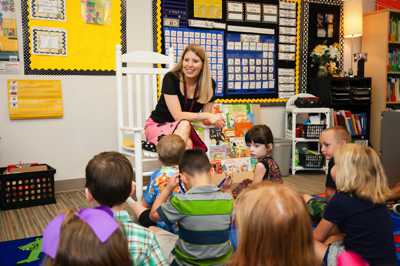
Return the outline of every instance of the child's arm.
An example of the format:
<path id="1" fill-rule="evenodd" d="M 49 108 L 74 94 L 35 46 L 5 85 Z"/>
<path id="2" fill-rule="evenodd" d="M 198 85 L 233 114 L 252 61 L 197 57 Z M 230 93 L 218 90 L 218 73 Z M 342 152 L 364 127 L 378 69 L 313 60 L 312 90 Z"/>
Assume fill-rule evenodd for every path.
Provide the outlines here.
<path id="1" fill-rule="evenodd" d="M 169 178 L 168 184 L 156 199 L 153 204 L 151 210 L 150 215 L 150 219 L 155 222 L 159 220 L 161 218 L 160 217 L 157 211 L 158 209 L 162 204 L 162 203 L 166 202 L 171 193 L 172 193 L 179 183 L 179 179 L 177 174 L 174 176 Z"/>
<path id="2" fill-rule="evenodd" d="M 258 162 L 257 163 L 255 167 L 254 178 L 253 182 L 256 183 L 260 182 L 262 181 L 264 176 L 266 172 L 266 168 L 265 167 L 262 163 Z"/>
<path id="3" fill-rule="evenodd" d="M 313 235 L 314 239 L 319 241 L 320 242 L 324 242 L 329 236 L 340 233 L 340 231 L 335 224 L 323 218 L 320 222 L 316 228 L 313 232 Z"/>

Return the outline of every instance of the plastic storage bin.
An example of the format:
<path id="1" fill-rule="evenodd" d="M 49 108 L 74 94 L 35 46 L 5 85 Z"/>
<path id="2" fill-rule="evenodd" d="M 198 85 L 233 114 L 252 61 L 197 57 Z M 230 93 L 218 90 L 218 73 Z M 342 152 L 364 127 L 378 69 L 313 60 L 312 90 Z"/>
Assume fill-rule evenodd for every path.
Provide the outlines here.
<path id="1" fill-rule="evenodd" d="M 299 162 L 300 166 L 307 168 L 322 168 L 323 164 L 324 158 L 322 155 L 318 154 L 303 153 L 299 153 Z"/>
<path id="2" fill-rule="evenodd" d="M 54 203 L 56 203 L 54 191 L 54 175 L 57 171 L 49 165 L 43 165 L 47 167 L 47 170 L 30 172 L 26 172 L 5 174 L 6 167 L 0 169 L 0 209 L 4 210 L 20 208 L 40 205 Z"/>
<path id="3" fill-rule="evenodd" d="M 326 126 L 325 124 L 321 125 L 317 124 L 316 125 L 310 124 L 312 125 L 304 125 L 304 136 L 302 137 L 309 139 L 318 139 L 323 130 L 327 127 Z"/>
<path id="4" fill-rule="evenodd" d="M 290 163 L 291 151 L 291 141 L 288 139 L 276 138 L 274 139 L 273 152 L 273 157 L 279 166 L 282 176 L 288 176 L 289 174 Z"/>

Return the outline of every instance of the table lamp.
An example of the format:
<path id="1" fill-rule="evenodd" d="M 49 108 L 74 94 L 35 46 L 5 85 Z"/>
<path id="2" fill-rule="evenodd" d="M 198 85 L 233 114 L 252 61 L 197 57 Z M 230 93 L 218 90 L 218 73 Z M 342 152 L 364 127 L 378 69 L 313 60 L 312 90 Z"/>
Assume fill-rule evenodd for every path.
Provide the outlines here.
<path id="1" fill-rule="evenodd" d="M 352 69 L 353 62 L 353 58 L 359 51 L 357 53 L 353 53 L 353 42 L 355 38 L 362 36 L 363 26 L 363 13 L 362 0 L 344 0 L 344 38 L 350 38 L 350 50 L 351 54 L 350 59 L 350 68 L 348 72 L 349 76 L 353 76 L 353 67 Z"/>

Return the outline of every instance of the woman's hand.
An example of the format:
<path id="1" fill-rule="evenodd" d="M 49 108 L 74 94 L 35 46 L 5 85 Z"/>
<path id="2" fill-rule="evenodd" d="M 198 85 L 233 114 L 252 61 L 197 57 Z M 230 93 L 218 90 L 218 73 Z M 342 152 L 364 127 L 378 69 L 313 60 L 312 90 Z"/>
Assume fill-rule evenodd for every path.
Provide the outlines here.
<path id="1" fill-rule="evenodd" d="M 225 121 L 223 115 L 220 113 L 215 114 L 211 113 L 209 113 L 208 118 L 209 119 L 207 119 L 209 123 L 214 125 L 218 127 L 223 127 L 225 125 Z"/>

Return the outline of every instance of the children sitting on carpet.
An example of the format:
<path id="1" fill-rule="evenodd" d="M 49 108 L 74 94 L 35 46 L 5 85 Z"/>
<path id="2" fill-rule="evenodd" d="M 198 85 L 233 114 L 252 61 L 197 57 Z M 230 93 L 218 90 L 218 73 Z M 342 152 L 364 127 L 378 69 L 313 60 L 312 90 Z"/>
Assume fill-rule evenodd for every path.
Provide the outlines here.
<path id="1" fill-rule="evenodd" d="M 178 165 L 180 159 L 185 150 L 185 144 L 181 137 L 177 135 L 166 135 L 161 138 L 157 145 L 157 149 L 159 160 L 162 164 L 161 168 L 157 170 L 151 175 L 149 184 L 145 190 L 142 204 L 131 200 L 128 202 L 138 220 L 139 224 L 147 227 L 156 225 L 170 232 L 176 233 L 176 227 L 167 225 L 162 221 L 153 221 L 149 216 L 151 208 L 155 200 L 165 188 L 168 182 L 169 178 L 175 175 L 179 172 Z M 183 187 L 177 187 L 174 191 L 174 193 L 181 193 L 185 192 Z"/>
<path id="2" fill-rule="evenodd" d="M 125 235 L 128 241 L 129 249 L 132 259 L 134 265 L 169 265 L 161 251 L 159 244 L 154 234 L 147 229 L 134 223 L 128 213 L 122 205 L 130 195 L 134 193 L 133 178 L 133 170 L 131 164 L 127 158 L 121 154 L 116 152 L 104 152 L 95 156 L 89 162 L 86 168 L 86 187 L 85 192 L 89 203 L 97 203 L 103 206 L 107 206 L 113 209 L 115 219 L 122 224 Z"/>
<path id="3" fill-rule="evenodd" d="M 170 178 L 167 186 L 156 199 L 152 207 L 151 214 L 151 219 L 156 220 L 161 219 L 167 223 L 171 224 L 177 222 L 179 229 L 179 238 L 172 253 L 175 259 L 171 265 L 222 265 L 228 260 L 232 253 L 232 247 L 229 240 L 229 234 L 231 215 L 233 207 L 233 201 L 231 195 L 221 192 L 218 187 L 212 185 L 210 176 L 212 168 L 208 158 L 206 154 L 199 150 L 186 150 L 179 164 L 180 177 L 177 176 Z M 172 194 L 181 181 L 190 189 L 184 194 Z"/>
<path id="4" fill-rule="evenodd" d="M 42 250 L 45 255 L 42 265 L 47 266 L 57 265 L 62 266 L 72 265 L 76 266 L 95 265 L 93 266 L 107 265 L 111 266 L 115 265 L 128 266 L 133 265 L 128 247 L 128 243 L 118 223 L 113 217 L 111 209 L 104 208 L 98 209 L 89 209 L 82 209 L 76 213 L 72 210 L 58 216 L 48 224 L 43 233 Z"/>
<path id="5" fill-rule="evenodd" d="M 324 156 L 326 160 L 329 160 L 327 173 L 325 185 L 325 197 L 314 197 L 310 195 L 303 195 L 303 198 L 307 204 L 307 207 L 314 223 L 317 224 L 321 219 L 326 206 L 327 202 L 336 192 L 336 184 L 334 179 L 335 165 L 333 157 L 335 151 L 343 145 L 351 141 L 351 138 L 348 132 L 342 126 L 336 126 L 331 128 L 326 129 L 321 133 L 320 138 L 321 152 Z"/>
<path id="6" fill-rule="evenodd" d="M 379 157 L 373 149 L 355 144 L 346 144 L 336 150 L 334 156 L 336 167 L 336 182 L 337 192 L 329 201 L 321 221 L 313 232 L 314 238 L 321 243 L 317 255 L 327 265 L 336 265 L 337 255 L 343 250 L 356 252 L 372 266 L 378 265 L 383 266 L 396 265 L 391 217 L 384 203 L 390 193 L 385 175 Z M 323 244 L 331 235 L 340 233 L 344 234 L 343 242 L 337 241 L 328 246 Z"/>
<path id="7" fill-rule="evenodd" d="M 313 243 L 311 223 L 304 203 L 301 197 L 295 192 L 287 186 L 270 182 L 262 182 L 257 184 L 252 185 L 241 193 L 237 200 L 235 207 L 235 216 L 238 230 L 239 246 L 228 265 L 233 266 L 262 265 L 279 265 L 292 266 L 296 265 L 309 266 L 318 266 Z"/>

